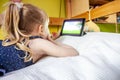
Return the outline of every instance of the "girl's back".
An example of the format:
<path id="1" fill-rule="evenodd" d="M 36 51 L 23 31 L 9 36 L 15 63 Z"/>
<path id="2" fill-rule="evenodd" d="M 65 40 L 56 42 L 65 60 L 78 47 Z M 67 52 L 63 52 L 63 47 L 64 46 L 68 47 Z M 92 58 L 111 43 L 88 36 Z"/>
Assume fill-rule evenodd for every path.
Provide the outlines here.
<path id="1" fill-rule="evenodd" d="M 2 42 L 0 39 L 0 67 L 4 69 L 2 70 L 6 70 L 4 71 L 7 72 L 13 71 L 18 69 L 23 68 L 27 66 L 32 64 L 32 61 L 26 62 L 25 63 L 23 58 L 22 58 L 25 54 L 24 55 L 24 51 L 20 50 L 17 49 L 15 45 L 6 46 L 2 46 Z"/>

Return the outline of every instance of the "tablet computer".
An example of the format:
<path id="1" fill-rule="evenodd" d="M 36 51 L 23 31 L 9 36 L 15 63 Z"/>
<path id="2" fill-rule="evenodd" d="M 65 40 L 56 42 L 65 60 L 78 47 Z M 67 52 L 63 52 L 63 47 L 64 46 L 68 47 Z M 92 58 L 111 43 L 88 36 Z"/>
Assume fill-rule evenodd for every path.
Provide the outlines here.
<path id="1" fill-rule="evenodd" d="M 83 31 L 85 22 L 85 18 L 80 18 L 76 19 L 66 19 L 64 20 L 60 34 L 61 35 L 69 35 L 78 36 L 82 36 L 83 35 Z"/>

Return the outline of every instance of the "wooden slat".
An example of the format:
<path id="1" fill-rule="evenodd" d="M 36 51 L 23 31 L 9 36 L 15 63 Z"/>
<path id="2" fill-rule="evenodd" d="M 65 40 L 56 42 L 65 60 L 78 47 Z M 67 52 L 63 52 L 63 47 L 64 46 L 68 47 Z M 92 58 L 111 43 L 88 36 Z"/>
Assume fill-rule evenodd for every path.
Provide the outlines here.
<path id="1" fill-rule="evenodd" d="M 116 0 L 111 2 L 110 2 L 104 5 L 99 7 L 92 10 L 91 11 L 91 19 L 93 19 L 104 16 L 109 15 L 115 13 L 120 12 L 120 0 Z"/>
<path id="2" fill-rule="evenodd" d="M 82 14 L 78 15 L 77 15 L 71 18 L 86 18 L 87 21 L 89 18 L 89 11 L 86 12 Z"/>
<path id="3" fill-rule="evenodd" d="M 61 18 L 49 17 L 50 20 L 49 25 L 62 25 L 65 18 Z"/>
<path id="4" fill-rule="evenodd" d="M 115 13 L 120 12 L 120 0 L 117 0 L 110 2 L 99 7 L 92 10 L 91 11 L 91 19 L 93 19 L 97 18 L 111 14 Z M 88 16 L 88 12 L 85 12 L 85 13 L 78 15 L 77 15 L 71 18 L 82 18 L 80 17 L 85 18 L 86 18 L 87 21 L 89 17 Z"/>

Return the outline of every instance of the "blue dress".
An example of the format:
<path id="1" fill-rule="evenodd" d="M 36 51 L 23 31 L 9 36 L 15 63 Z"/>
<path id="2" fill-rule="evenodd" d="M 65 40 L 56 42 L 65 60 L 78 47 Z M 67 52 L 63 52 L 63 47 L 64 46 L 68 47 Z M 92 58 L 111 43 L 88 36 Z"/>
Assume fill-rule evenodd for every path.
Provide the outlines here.
<path id="1" fill-rule="evenodd" d="M 2 46 L 2 40 L 0 40 L 0 76 L 4 75 L 6 73 L 16 70 L 26 67 L 32 64 L 33 64 L 32 60 L 28 62 L 24 62 L 24 59 L 22 58 L 25 54 L 25 52 L 21 50 L 16 49 L 15 46 L 15 45 L 6 46 Z"/>

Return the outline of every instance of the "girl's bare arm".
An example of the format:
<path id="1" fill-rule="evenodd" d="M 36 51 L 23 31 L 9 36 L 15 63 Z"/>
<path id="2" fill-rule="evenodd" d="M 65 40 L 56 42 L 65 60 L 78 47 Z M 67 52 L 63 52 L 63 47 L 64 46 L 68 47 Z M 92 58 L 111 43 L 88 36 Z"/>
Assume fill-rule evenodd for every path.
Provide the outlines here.
<path id="1" fill-rule="evenodd" d="M 44 53 L 51 56 L 60 57 L 73 56 L 79 55 L 78 54 L 78 53 L 73 47 L 60 43 L 55 43 L 51 41 L 43 39 L 36 39 L 35 41 L 34 39 L 34 44 L 32 45 L 33 47 L 31 48 L 36 48 L 34 49 L 40 52 Z"/>

